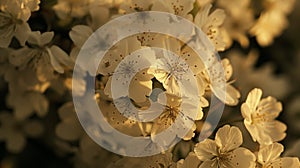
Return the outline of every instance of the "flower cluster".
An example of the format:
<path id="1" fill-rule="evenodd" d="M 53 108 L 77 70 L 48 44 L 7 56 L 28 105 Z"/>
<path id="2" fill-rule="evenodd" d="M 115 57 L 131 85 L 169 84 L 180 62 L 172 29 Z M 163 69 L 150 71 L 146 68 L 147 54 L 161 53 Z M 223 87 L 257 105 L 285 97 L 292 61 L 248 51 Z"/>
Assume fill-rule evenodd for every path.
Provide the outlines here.
<path id="1" fill-rule="evenodd" d="M 286 53 L 273 46 L 277 39 L 289 25 L 288 16 L 298 2 L 293 0 L 119 0 L 0 0 L 0 90 L 1 94 L 0 123 L 0 148 L 4 149 L 0 154 L 0 167 L 19 167 L 23 160 L 36 161 L 23 156 L 40 149 L 40 145 L 60 160 L 67 159 L 62 165 L 77 167 L 152 167 L 205 168 L 209 167 L 222 168 L 251 168 L 284 167 L 296 168 L 300 167 L 299 122 L 299 87 L 290 80 L 300 81 L 298 73 L 293 69 L 298 67 L 299 60 L 291 58 L 290 62 L 282 58 Z M 215 85 L 210 73 L 214 73 L 197 54 L 193 48 L 182 41 L 169 35 L 150 32 L 142 32 L 122 39 L 109 48 L 97 66 L 96 74 L 82 73 L 83 79 L 76 79 L 72 77 L 77 58 L 86 42 L 96 30 L 116 17 L 143 11 L 156 11 L 170 13 L 184 18 L 196 25 L 204 34 L 216 52 L 220 52 L 221 58 L 219 62 L 224 73 L 224 90 Z M 162 149 L 160 154 L 140 158 L 121 156 L 106 150 L 94 142 L 86 133 L 80 123 L 71 97 L 86 95 L 87 80 L 82 80 L 91 76 L 95 76 L 95 99 L 104 116 L 104 120 L 113 128 L 128 136 L 151 139 L 151 144 L 139 150 L 146 150 L 149 146 L 164 143 L 168 146 L 179 139 L 179 144 L 169 146 L 169 150 Z M 220 123 L 216 125 L 205 120 L 221 103 L 226 105 Z M 111 148 L 116 149 L 121 145 L 109 136 L 104 140 Z M 296 45 L 285 50 L 297 50 L 296 54 L 289 51 L 289 55 L 299 55 L 299 50 Z M 286 37 L 280 46 L 292 43 L 291 37 Z M 211 103 L 214 97 L 220 104 Z M 263 98 L 263 93 L 271 96 Z M 74 83 L 80 87 L 73 88 Z M 145 69 L 141 64 L 149 66 Z"/>

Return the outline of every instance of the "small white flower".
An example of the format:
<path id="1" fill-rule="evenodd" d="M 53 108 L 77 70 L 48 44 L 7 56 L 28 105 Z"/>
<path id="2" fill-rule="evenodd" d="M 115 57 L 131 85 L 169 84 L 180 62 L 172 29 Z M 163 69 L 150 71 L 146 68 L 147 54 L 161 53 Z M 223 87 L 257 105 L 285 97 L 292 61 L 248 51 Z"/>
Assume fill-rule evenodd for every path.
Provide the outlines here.
<path id="1" fill-rule="evenodd" d="M 196 126 L 193 120 L 199 120 L 203 117 L 203 113 L 201 108 L 196 107 L 192 100 L 184 97 L 180 98 L 175 95 L 170 94 L 166 94 L 166 97 L 163 97 L 163 94 L 159 94 L 157 102 L 165 106 L 165 108 L 162 112 L 159 117 L 156 118 L 153 122 L 153 126 L 151 132 L 151 136 L 154 142 L 159 142 L 162 137 L 167 144 L 176 138 L 176 136 L 184 139 L 185 140 L 190 140 L 195 135 L 194 133 Z M 164 131 L 166 137 L 157 136 L 157 135 Z"/>
<path id="2" fill-rule="evenodd" d="M 33 119 L 20 121 L 15 118 L 14 117 L 14 116 L 9 113 L 5 112 L 1 112 L 0 115 L 0 141 L 5 141 L 7 150 L 14 153 L 18 153 L 22 151 L 24 148 L 26 144 L 26 136 L 31 137 L 36 137 L 41 135 L 43 131 L 43 127 L 41 123 L 38 121 Z"/>
<path id="3" fill-rule="evenodd" d="M 111 98 L 118 98 L 124 96 L 124 97 L 128 96 L 136 102 L 145 102 L 150 94 L 152 89 L 152 81 L 153 75 L 147 70 L 151 63 L 155 57 L 155 53 L 149 48 L 144 48 L 139 51 L 134 51 L 140 48 L 140 44 L 136 39 L 132 38 L 125 41 L 119 43 L 114 50 L 109 50 L 102 60 L 99 66 L 99 73 L 104 75 L 108 75 L 110 76 L 103 92 Z M 114 79 L 114 82 L 118 82 L 117 85 L 112 86 L 112 82 Z M 141 67 L 148 65 L 145 69 Z"/>
<path id="4" fill-rule="evenodd" d="M 255 167 L 255 155 L 249 150 L 242 147 L 238 147 L 243 143 L 242 135 L 241 131 L 237 127 L 233 126 L 225 125 L 217 131 L 214 141 L 209 139 L 207 139 L 197 144 L 196 145 L 194 151 L 197 156 L 203 163 L 198 167 L 201 168 L 213 167 L 216 168 L 250 168 Z"/>
<path id="5" fill-rule="evenodd" d="M 204 5 L 196 15 L 194 19 L 194 23 L 205 33 L 218 51 L 222 51 L 224 50 L 226 45 L 224 42 L 220 29 L 222 24 L 223 24 L 225 17 L 225 13 L 223 10 L 219 9 L 217 9 L 210 14 L 209 13 L 212 7 L 212 5 L 210 4 Z"/>
<path id="6" fill-rule="evenodd" d="M 254 141 L 262 145 L 268 145 L 274 142 L 282 140 L 286 136 L 285 132 L 287 128 L 285 124 L 274 119 L 278 116 L 282 109 L 282 104 L 272 97 L 268 97 L 261 100 L 262 94 L 262 90 L 255 88 L 249 93 L 245 103 L 242 104 L 241 108 L 241 112 L 244 118 L 244 123 L 247 129 L 251 135 Z"/>
<path id="7" fill-rule="evenodd" d="M 176 55 L 175 53 L 164 50 L 160 51 L 162 52 L 156 52 L 157 60 L 156 62 L 150 70 L 158 81 L 161 83 L 166 90 L 167 93 L 173 94 L 179 96 L 183 96 L 192 97 L 198 99 L 202 96 L 202 92 L 198 93 L 196 92 L 202 89 L 202 86 L 198 86 L 199 83 L 197 81 L 189 65 L 186 61 L 184 61 L 182 57 Z"/>
<path id="8" fill-rule="evenodd" d="M 298 158 L 294 157 L 280 157 L 281 154 L 284 150 L 284 146 L 278 143 L 274 143 L 266 146 L 262 146 L 259 151 L 257 155 L 257 168 L 282 168 L 280 167 L 285 168 L 289 167 L 292 168 L 298 168 L 300 167 L 300 163 Z"/>

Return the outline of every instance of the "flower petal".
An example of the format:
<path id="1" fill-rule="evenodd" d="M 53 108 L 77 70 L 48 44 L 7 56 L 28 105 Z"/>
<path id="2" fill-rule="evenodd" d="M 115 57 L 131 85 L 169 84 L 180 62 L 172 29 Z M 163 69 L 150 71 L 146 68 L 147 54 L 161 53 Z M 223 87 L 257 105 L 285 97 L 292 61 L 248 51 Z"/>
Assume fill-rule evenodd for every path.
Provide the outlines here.
<path id="1" fill-rule="evenodd" d="M 247 97 L 246 102 L 248 104 L 250 111 L 250 113 L 256 112 L 255 111 L 260 101 L 262 94 L 262 90 L 257 88 L 256 88 L 251 91 L 250 92 Z"/>
<path id="2" fill-rule="evenodd" d="M 285 168 L 285 167 L 289 168 L 287 167 L 294 168 L 299 168 L 300 166 L 299 159 L 296 157 L 284 157 L 279 159 L 278 159 L 269 164 L 268 163 L 268 167 L 276 167 L 274 168 L 280 167 L 278 168 L 282 167 Z"/>
<path id="3" fill-rule="evenodd" d="M 242 143 L 243 141 L 242 134 L 238 127 L 233 126 L 225 125 L 217 131 L 215 138 L 216 143 L 220 148 L 221 152 L 228 152 L 239 147 Z"/>
<path id="4" fill-rule="evenodd" d="M 76 46 L 81 48 L 86 41 L 92 34 L 93 32 L 91 28 L 87 26 L 81 25 L 76 25 L 78 26 L 74 26 L 70 32 L 69 35 L 72 40 Z"/>
<path id="5" fill-rule="evenodd" d="M 258 153 L 258 162 L 262 164 L 270 163 L 271 162 L 277 159 L 281 154 L 284 150 L 284 149 L 283 145 L 282 145 L 278 143 L 273 143 L 275 144 L 268 145 L 261 148 Z"/>
<path id="6" fill-rule="evenodd" d="M 25 43 L 28 38 L 31 31 L 31 30 L 28 23 L 21 23 L 23 24 L 16 26 L 15 35 L 15 36 L 18 40 L 20 42 L 21 46 L 25 46 Z"/>
<path id="7" fill-rule="evenodd" d="M 12 51 L 10 55 L 9 56 L 9 62 L 14 65 L 16 66 L 20 66 L 26 64 L 35 56 L 36 56 L 37 53 L 33 50 L 27 47 L 23 47 L 23 48 L 16 50 Z"/>
<path id="8" fill-rule="evenodd" d="M 54 36 L 54 32 L 53 31 L 51 32 L 47 32 L 43 33 L 40 37 L 40 44 L 38 45 L 43 46 L 51 42 Z"/>
<path id="9" fill-rule="evenodd" d="M 45 96 L 45 95 L 35 92 L 28 94 L 28 98 L 31 104 L 32 104 L 33 110 L 35 110 L 38 115 L 38 116 L 42 117 L 46 115 L 48 111 L 49 103 L 46 97 Z"/>
<path id="10" fill-rule="evenodd" d="M 241 96 L 239 91 L 231 85 L 229 84 L 227 84 L 226 87 L 226 98 L 225 103 L 228 105 L 234 106 L 238 104 L 239 102 L 239 100 L 240 96 Z"/>
<path id="11" fill-rule="evenodd" d="M 50 59 L 51 64 L 56 71 L 60 73 L 63 73 L 64 71 L 64 66 L 67 66 L 69 68 L 73 68 L 73 63 L 67 53 L 57 46 L 53 45 L 49 50 L 48 48 L 48 52 Z"/>
<path id="12" fill-rule="evenodd" d="M 205 140 L 195 145 L 194 151 L 198 158 L 202 161 L 209 161 L 214 157 L 218 155 L 218 153 L 217 149 L 218 149 L 217 145 L 214 140 L 209 139 L 205 139 Z"/>
<path id="13" fill-rule="evenodd" d="M 254 168 L 256 164 L 255 162 L 256 158 L 254 154 L 249 150 L 245 148 L 240 147 L 229 153 L 229 156 L 228 154 L 227 158 L 229 162 L 226 162 L 223 164 L 227 166 L 225 167 L 243 168 Z"/>

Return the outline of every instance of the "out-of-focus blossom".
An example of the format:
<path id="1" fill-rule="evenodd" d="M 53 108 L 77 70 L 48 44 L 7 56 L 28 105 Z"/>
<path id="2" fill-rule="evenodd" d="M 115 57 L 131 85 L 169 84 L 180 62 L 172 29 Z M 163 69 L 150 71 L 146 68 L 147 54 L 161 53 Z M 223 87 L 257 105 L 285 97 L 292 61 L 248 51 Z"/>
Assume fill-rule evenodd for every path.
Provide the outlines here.
<path id="1" fill-rule="evenodd" d="M 66 19 L 70 17 L 75 17 L 80 18 L 86 15 L 87 15 L 89 8 L 89 3 L 93 0 L 58 0 L 57 4 L 53 6 L 53 8 L 57 15 L 60 19 Z"/>
<path id="2" fill-rule="evenodd" d="M 211 13 L 210 12 L 212 5 L 210 4 L 206 4 L 208 5 L 203 6 L 200 10 L 196 15 L 194 19 L 194 23 L 205 33 L 206 33 L 208 37 L 214 45 L 217 51 L 222 51 L 224 50 L 226 45 L 222 36 L 222 34 L 220 30 L 220 28 L 222 25 L 226 16 L 224 10 L 220 9 L 217 9 Z"/>
<path id="3" fill-rule="evenodd" d="M 110 8 L 112 8 L 116 6 L 117 4 L 105 2 L 106 1 L 95 1 L 89 5 L 89 8 L 90 20 L 88 20 L 88 22 L 90 26 L 93 30 L 97 30 L 98 28 L 104 24 L 109 21 L 110 15 Z"/>
<path id="4" fill-rule="evenodd" d="M 1 0 L 0 3 L 1 6 L 7 7 L 11 2 L 8 1 L 15 1 L 15 3 L 19 4 L 21 6 L 22 10 L 30 10 L 32 12 L 37 11 L 41 8 L 39 8 L 40 0 Z"/>
<path id="5" fill-rule="evenodd" d="M 59 116 L 62 121 L 56 126 L 56 130 L 55 130 L 58 137 L 64 140 L 73 141 L 77 140 L 83 135 L 83 131 L 79 121 L 78 120 L 74 107 L 73 103 L 71 102 L 67 102 L 69 103 L 65 103 L 58 111 Z"/>
<path id="6" fill-rule="evenodd" d="M 14 153 L 18 153 L 22 151 L 24 148 L 26 144 L 26 136 L 34 138 L 39 136 L 43 133 L 43 129 L 44 129 L 42 125 L 39 121 L 32 119 L 21 121 L 16 120 L 12 114 L 7 112 L 1 112 L 0 115 L 0 141 L 5 141 L 7 150 Z"/>
<path id="7" fill-rule="evenodd" d="M 26 138 L 36 138 L 43 133 L 44 129 L 40 121 L 45 122 L 47 127 L 46 136 L 37 142 L 53 149 L 56 156 L 68 159 L 74 167 L 83 168 L 153 167 L 204 168 L 212 167 L 221 168 L 260 168 L 285 167 L 296 168 L 300 167 L 298 159 L 300 144 L 297 132 L 300 128 L 298 88 L 296 82 L 289 85 L 287 78 L 298 81 L 297 72 L 294 66 L 287 67 L 290 60 L 294 60 L 297 66 L 297 58 L 285 60 L 285 64 L 277 69 L 286 76 L 275 75 L 273 66 L 270 62 L 256 68 L 256 61 L 259 64 L 270 60 L 257 59 L 259 55 L 252 51 L 247 57 L 234 50 L 241 47 L 251 51 L 257 47 L 255 42 L 249 40 L 249 34 L 255 38 L 260 46 L 269 46 L 288 26 L 287 16 L 294 7 L 295 0 L 52 0 L 45 1 L 37 0 L 0 0 L 0 90 L 3 102 L 0 108 L 5 111 L 0 112 L 0 140 L 10 153 L 20 153 L 26 145 Z M 189 45 L 199 35 L 195 29 L 189 30 L 190 41 L 181 40 L 181 32 L 187 32 L 188 26 L 177 27 L 177 36 L 146 31 L 122 39 L 109 48 L 100 62 L 94 61 L 99 57 L 98 46 L 108 46 L 120 33 L 121 29 L 105 37 L 96 30 L 118 16 L 143 11 L 161 11 L 183 17 L 196 24 L 204 33 L 215 49 L 199 46 L 205 54 L 199 56 Z M 107 125 L 96 126 L 100 123 L 88 122 L 88 134 L 82 129 L 72 102 L 72 96 L 84 96 L 91 77 L 95 77 L 95 93 L 94 98 Z M 148 145 L 134 144 L 136 148 L 146 152 L 153 147 L 165 152 L 153 156 L 143 157 L 131 157 L 121 156 L 106 149 L 115 149 L 117 153 L 124 153 L 124 139 L 116 137 L 113 131 L 130 136 L 149 140 Z M 226 107 L 219 124 L 215 125 L 208 117 L 213 115 L 219 104 L 208 109 L 210 94 L 214 94 L 226 105 L 233 106 L 238 104 L 242 94 L 247 101 L 241 105 L 241 113 L 235 113 L 236 107 Z M 206 67 L 202 57 L 206 54 L 213 55 L 211 50 L 226 51 L 226 55 L 221 59 L 225 80 L 221 79 L 217 69 Z M 287 121 L 289 137 L 284 142 L 288 149 L 283 155 L 292 157 L 279 157 L 283 151 L 283 145 L 278 144 L 286 135 L 287 126 L 276 119 L 282 110 L 282 104 L 272 97 L 263 98 L 261 89 L 254 89 L 247 95 L 252 88 L 262 88 L 266 94 L 288 101 L 286 113 L 278 119 Z M 294 36 L 292 46 L 290 38 L 280 39 L 280 44 L 289 46 L 288 56 L 297 45 L 297 25 L 289 34 Z M 90 111 L 89 100 L 83 99 L 85 106 L 76 104 L 77 110 Z M 23 163 L 23 156 L 4 157 L 18 165 Z M 80 52 L 87 54 L 85 61 L 77 62 L 76 73 L 73 69 Z M 215 85 L 214 80 L 225 81 L 226 89 Z M 180 22 L 180 17 L 171 17 L 164 22 Z M 83 45 L 92 35 L 95 45 Z M 212 133 L 215 127 L 219 129 L 213 139 L 207 139 Z M 34 140 L 33 149 L 31 142 L 25 152 L 37 149 Z M 181 140 L 168 150 L 162 148 Z M 269 61 L 279 63 L 278 56 Z M 0 166 L 11 166 L 1 160 Z M 73 73 L 81 77 L 73 80 Z M 104 143 L 106 150 L 98 145 Z M 145 19 L 146 15 L 141 15 L 140 19 Z M 151 65 L 145 68 L 138 65 Z M 210 78 L 208 74 L 217 75 Z M 225 122 L 235 126 L 224 125 Z M 69 30 L 69 38 L 65 34 Z M 91 72 L 97 68 L 97 73 Z M 92 140 L 88 135 L 93 135 Z"/>
<path id="8" fill-rule="evenodd" d="M 236 50 L 232 50 L 232 51 L 228 53 L 228 56 L 231 61 L 234 71 L 233 76 L 236 82 L 235 83 L 238 87 L 241 92 L 242 98 L 244 100 L 247 94 L 252 88 L 257 87 L 263 90 L 265 94 L 273 96 L 278 98 L 282 98 L 289 92 L 290 88 L 286 77 L 282 75 L 274 75 L 274 68 L 272 64 L 268 63 L 258 68 L 255 67 L 256 61 L 258 58 L 258 52 L 252 51 L 246 56 Z M 276 92 L 273 91 L 276 90 Z"/>
<path id="9" fill-rule="evenodd" d="M 263 3 L 264 10 L 261 14 L 253 27 L 251 28 L 250 33 L 255 36 L 258 42 L 261 46 L 267 46 L 273 43 L 274 38 L 280 35 L 284 29 L 286 29 L 288 25 L 287 14 L 289 14 L 293 8 L 293 6 L 295 2 L 295 0 L 266 0 L 261 2 Z"/>
<path id="10" fill-rule="evenodd" d="M 6 71 L 4 74 L 4 78 L 9 84 L 9 89 L 10 93 L 13 93 L 20 94 L 27 91 L 34 91 L 38 92 L 43 93 L 46 91 L 49 86 L 50 83 L 48 82 L 42 82 L 38 80 L 37 76 L 35 76 L 35 72 L 33 70 L 29 69 L 20 70 L 15 68 L 15 67 L 11 65 L 7 67 L 6 66 Z"/>
<path id="11" fill-rule="evenodd" d="M 92 35 L 93 31 L 90 27 L 83 25 L 77 25 L 72 28 L 72 29 L 69 33 L 69 35 L 71 39 L 76 47 L 79 47 L 79 49 L 81 48 L 88 38 Z"/>
<path id="12" fill-rule="evenodd" d="M 30 91 L 32 92 L 27 92 L 19 93 L 19 95 L 11 94 L 8 95 L 7 99 L 7 103 L 9 106 L 14 108 L 14 114 L 16 118 L 21 120 L 29 117 L 33 114 L 35 113 L 40 117 L 44 117 L 48 112 L 49 104 L 48 100 L 46 96 L 39 92 L 38 92 Z"/>
<path id="13" fill-rule="evenodd" d="M 230 47 L 232 45 L 233 41 L 234 40 L 238 41 L 241 45 L 243 47 L 248 47 L 249 43 L 249 38 L 248 40 L 247 34 L 254 22 L 254 14 L 250 7 L 252 1 L 248 0 L 218 0 L 217 3 L 218 6 L 225 10 L 226 13 L 226 17 L 224 23 L 224 30 L 222 31 L 224 40 L 226 43 L 226 48 Z"/>
<path id="14" fill-rule="evenodd" d="M 279 102 L 273 97 L 269 97 L 261 99 L 262 95 L 262 90 L 255 88 L 249 93 L 245 103 L 242 104 L 241 108 L 241 112 L 244 118 L 244 123 L 247 129 L 252 137 L 253 141 L 257 142 L 262 145 L 268 145 L 281 140 L 285 138 L 286 134 L 285 132 L 287 128 L 285 124 L 275 119 L 279 114 L 282 110 L 282 106 L 281 102 Z"/>
<path id="15" fill-rule="evenodd" d="M 9 56 L 12 50 L 11 48 L 0 48 L 0 75 L 1 77 L 5 75 L 10 68 L 11 70 L 12 66 L 9 62 L 8 60 L 8 56 Z"/>
<path id="16" fill-rule="evenodd" d="M 9 93 L 6 100 L 8 106 L 12 107 L 14 110 L 14 114 L 16 118 L 22 120 L 29 117 L 35 112 L 39 117 L 43 117 L 47 114 L 49 105 L 48 99 L 46 97 L 43 93 L 49 86 L 50 82 L 40 82 L 37 78 L 32 70 L 28 69 L 22 70 L 18 70 L 11 66 L 6 69 L 5 79 L 9 84 Z"/>
<path id="17" fill-rule="evenodd" d="M 120 158 L 119 157 L 119 156 L 108 151 L 102 148 L 91 139 L 88 135 L 84 134 L 81 138 L 79 142 L 79 148 L 75 153 L 75 155 L 73 159 L 74 161 L 74 167 L 79 168 L 85 167 L 92 168 L 98 168 L 101 163 L 101 166 L 105 167 L 109 166 L 112 162 Z"/>
<path id="18" fill-rule="evenodd" d="M 16 37 L 21 45 L 24 46 L 27 39 L 31 30 L 27 22 L 31 14 L 31 13 L 30 9 L 26 8 L 22 2 L 16 0 L 13 0 L 9 1 L 1 1 L 0 4 L 0 47 L 7 48 L 10 44 L 12 40 L 13 37 Z"/>
<path id="19" fill-rule="evenodd" d="M 216 132 L 215 140 L 207 139 L 197 144 L 196 145 L 194 151 L 199 160 L 203 161 L 199 167 L 200 168 L 204 168 L 211 167 L 220 168 L 235 167 L 239 168 L 254 167 L 255 165 L 255 156 L 252 152 L 247 149 L 240 146 L 243 141 L 242 134 L 238 128 L 234 126 L 225 125 Z"/>
<path id="20" fill-rule="evenodd" d="M 42 34 L 38 31 L 39 32 L 32 32 L 28 39 L 28 43 L 32 46 L 30 47 L 26 46 L 20 49 L 16 50 L 12 52 L 9 58 L 10 63 L 22 69 L 27 68 L 31 68 L 35 71 L 37 76 L 40 81 L 48 81 L 54 78 L 54 72 L 63 73 L 65 69 L 69 68 L 73 68 L 73 63 L 67 53 L 59 47 L 55 45 L 49 46 L 49 44 L 52 40 L 54 36 L 54 32 L 47 32 Z"/>
<path id="21" fill-rule="evenodd" d="M 281 34 L 283 30 L 287 27 L 288 23 L 287 19 L 280 13 L 276 11 L 269 11 L 267 12 L 262 14 L 258 20 L 250 31 L 251 34 L 256 36 L 256 38 L 258 42 L 261 46 L 266 46 L 272 43 L 273 43 L 273 39 Z"/>
<path id="22" fill-rule="evenodd" d="M 77 25 L 73 27 L 72 28 L 70 32 L 69 31 L 69 36 L 71 39 L 74 45 L 70 53 L 70 57 L 73 62 L 76 63 L 76 60 L 79 53 L 81 49 L 84 44 L 93 33 L 94 31 L 89 26 L 83 25 Z M 81 68 L 83 68 L 82 66 Z"/>
<path id="23" fill-rule="evenodd" d="M 296 168 L 300 167 L 300 163 L 298 158 L 294 157 L 280 157 L 281 154 L 284 150 L 284 146 L 278 143 L 274 143 L 266 146 L 262 146 L 257 154 L 257 163 L 256 167 L 259 168 L 263 168 L 272 167 L 276 168 L 283 167 L 291 167 Z"/>
<path id="24" fill-rule="evenodd" d="M 71 51 L 70 53 L 70 57 L 72 61 L 76 64 L 76 60 L 81 48 L 87 40 L 93 33 L 93 29 L 88 26 L 84 25 L 75 25 L 69 33 L 69 35 L 71 39 L 74 44 L 74 46 Z M 66 87 L 70 90 L 75 89 L 75 92 L 72 92 L 79 95 L 83 95 L 85 92 L 86 85 L 86 81 L 82 79 L 76 78 L 78 79 L 72 79 L 72 78 L 73 77 L 68 77 L 65 81 L 65 83 Z M 73 88 L 72 86 L 72 80 L 73 80 L 73 82 L 78 82 L 75 84 L 79 87 Z M 83 71 L 82 76 L 84 76 L 86 75 L 84 71 L 85 69 L 85 71 L 88 70 L 83 67 L 81 67 Z"/>

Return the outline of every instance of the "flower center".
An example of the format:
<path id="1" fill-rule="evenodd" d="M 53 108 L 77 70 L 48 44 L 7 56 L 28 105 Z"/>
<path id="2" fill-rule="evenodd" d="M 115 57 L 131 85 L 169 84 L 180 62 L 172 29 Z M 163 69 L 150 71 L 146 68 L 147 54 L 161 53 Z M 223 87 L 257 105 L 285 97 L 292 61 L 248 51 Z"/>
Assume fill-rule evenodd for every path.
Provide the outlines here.
<path id="1" fill-rule="evenodd" d="M 271 113 L 261 112 L 264 108 L 265 107 L 258 107 L 258 108 L 255 113 L 251 115 L 252 123 L 256 123 L 265 122 L 272 121 L 275 116 L 274 117 Z"/>
<path id="2" fill-rule="evenodd" d="M 173 124 L 179 113 L 179 109 L 177 107 L 173 107 L 167 106 L 164 112 L 160 117 L 160 118 L 165 120 L 165 122 L 166 120 L 165 125 L 169 125 Z"/>

